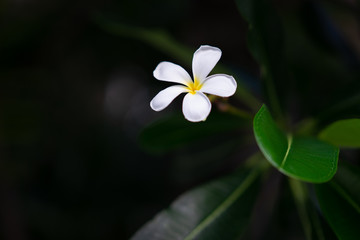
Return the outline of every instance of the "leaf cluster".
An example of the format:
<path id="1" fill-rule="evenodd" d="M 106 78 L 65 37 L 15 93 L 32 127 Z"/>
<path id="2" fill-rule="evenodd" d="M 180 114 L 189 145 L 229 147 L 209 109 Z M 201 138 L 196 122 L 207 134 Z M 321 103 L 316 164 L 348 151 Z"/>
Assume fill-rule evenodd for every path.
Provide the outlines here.
<path id="1" fill-rule="evenodd" d="M 307 1 L 301 8 L 286 13 L 275 8 L 271 1 L 261 0 L 236 0 L 239 11 L 249 25 L 248 48 L 258 63 L 261 73 L 259 77 L 263 90 L 263 99 L 258 101 L 240 78 L 237 99 L 243 103 L 253 115 L 253 121 L 229 111 L 225 113 L 213 112 L 206 122 L 197 124 L 185 123 L 176 115 L 154 123 L 144 130 L 140 137 L 140 144 L 150 152 L 157 154 L 167 154 L 174 151 L 179 155 L 184 149 L 191 153 L 191 161 L 203 162 L 198 169 L 219 167 L 214 162 L 240 157 L 235 152 L 257 146 L 258 153 L 255 149 L 246 160 L 236 161 L 237 169 L 227 176 L 213 180 L 183 194 L 134 235 L 132 239 L 258 239 L 267 236 L 267 239 L 287 239 L 294 225 L 302 225 L 302 230 L 294 233 L 307 239 L 360 239 L 360 176 L 359 159 L 350 162 L 342 152 L 358 153 L 360 146 L 360 85 L 359 62 L 352 53 L 346 50 L 350 48 L 322 10 L 329 6 Z M 216 99 L 215 104 L 228 104 Z M 290 218 L 290 222 L 279 220 Z M 333 41 L 329 43 L 330 34 Z M 262 100 L 265 104 L 260 106 Z"/>

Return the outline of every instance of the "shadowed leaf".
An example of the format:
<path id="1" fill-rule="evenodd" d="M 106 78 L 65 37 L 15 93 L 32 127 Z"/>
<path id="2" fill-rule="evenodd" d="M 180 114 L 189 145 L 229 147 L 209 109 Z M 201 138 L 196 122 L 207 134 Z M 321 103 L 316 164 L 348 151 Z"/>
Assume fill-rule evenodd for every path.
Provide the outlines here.
<path id="1" fill-rule="evenodd" d="M 336 234 L 339 239 L 344 240 L 354 240 L 359 239 L 360 233 L 360 184 L 360 170 L 358 167 L 347 165 L 340 165 L 339 170 L 333 180 L 325 184 L 315 185 L 316 195 L 325 218 Z"/>
<path id="2" fill-rule="evenodd" d="M 258 166 L 250 170 L 242 170 L 231 175 L 201 186 L 182 195 L 167 209 L 158 214 L 155 218 L 138 231 L 132 239 L 137 240 L 145 239 L 149 240 L 166 239 L 178 240 L 187 239 L 202 239 L 206 240 L 219 239 L 238 239 L 242 234 L 249 221 L 259 185 L 259 179 L 261 168 Z"/>
<path id="3" fill-rule="evenodd" d="M 213 112 L 205 122 L 193 123 L 186 121 L 181 114 L 177 114 L 170 117 L 162 119 L 152 124 L 143 130 L 140 136 L 140 142 L 143 147 L 150 152 L 157 153 L 163 153 L 188 145 L 204 141 L 211 136 L 232 132 L 250 126 L 249 122 L 236 116 L 224 113 L 217 113 Z"/>
<path id="4" fill-rule="evenodd" d="M 341 120 L 333 123 L 320 132 L 319 137 L 319 138 L 323 140 L 331 143 L 340 147 L 351 147 L 355 148 L 360 147 L 360 119 L 347 119 L 345 120 Z"/>

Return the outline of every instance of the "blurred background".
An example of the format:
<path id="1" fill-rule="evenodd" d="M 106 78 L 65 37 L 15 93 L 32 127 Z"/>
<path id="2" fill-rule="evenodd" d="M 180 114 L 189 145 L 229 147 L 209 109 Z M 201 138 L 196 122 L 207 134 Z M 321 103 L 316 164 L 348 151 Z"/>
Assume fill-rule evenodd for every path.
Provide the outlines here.
<path id="1" fill-rule="evenodd" d="M 247 24 L 240 14 L 234 1 L 196 0 L 137 0 L 74 1 L 62 0 L 0 0 L 0 228 L 0 239 L 127 239 L 156 213 L 167 206 L 180 194 L 190 188 L 215 177 L 232 171 L 240 161 L 257 149 L 245 147 L 241 153 L 231 153 L 226 161 L 221 153 L 240 148 L 235 144 L 223 146 L 218 154 L 209 153 L 195 162 L 192 149 L 181 149 L 163 154 L 154 154 L 139 146 L 138 137 L 144 127 L 155 121 L 176 112 L 180 121 L 185 121 L 180 113 L 181 97 L 161 113 L 150 110 L 149 102 L 159 91 L 169 85 L 153 78 L 152 73 L 158 63 L 165 60 L 180 64 L 190 72 L 192 53 L 202 44 L 217 46 L 224 52 L 220 62 L 241 77 L 236 79 L 256 96 L 262 97 L 259 67 L 247 49 Z M 337 102 L 337 97 L 356 96 L 350 105 L 354 107 L 358 103 L 360 39 L 359 34 L 359 8 L 356 1 L 299 1 L 273 1 L 274 6 L 280 14 L 285 25 L 289 25 L 286 42 L 298 43 L 293 45 L 284 44 L 289 65 L 303 74 L 298 74 L 286 83 L 277 83 L 284 109 L 291 109 L 295 119 L 311 116 L 323 107 Z M 334 118 L 355 116 L 353 107 Z M 322 64 L 319 75 L 311 61 Z M 298 98 L 298 88 L 302 88 L 305 98 Z M 307 79 L 299 85 L 296 77 Z M 330 101 L 323 99 L 328 95 L 335 96 Z M 317 61 L 325 56 L 328 62 Z M 321 116 L 334 114 L 327 112 Z"/>

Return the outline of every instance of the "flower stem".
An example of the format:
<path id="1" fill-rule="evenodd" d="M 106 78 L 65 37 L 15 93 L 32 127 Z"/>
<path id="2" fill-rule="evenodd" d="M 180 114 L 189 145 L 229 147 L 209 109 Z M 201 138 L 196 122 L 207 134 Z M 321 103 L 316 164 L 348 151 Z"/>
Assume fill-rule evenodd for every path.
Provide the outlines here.
<path id="1" fill-rule="evenodd" d="M 249 112 L 239 109 L 231 105 L 229 105 L 228 104 L 227 109 L 228 112 L 243 118 L 248 119 L 252 119 L 253 117 Z"/>
<path id="2" fill-rule="evenodd" d="M 249 120 L 253 118 L 253 115 L 250 113 L 246 111 L 233 106 L 226 102 L 224 102 L 216 101 L 217 106 L 220 111 L 227 112 L 234 115 L 239 117 L 242 118 L 247 119 Z"/>

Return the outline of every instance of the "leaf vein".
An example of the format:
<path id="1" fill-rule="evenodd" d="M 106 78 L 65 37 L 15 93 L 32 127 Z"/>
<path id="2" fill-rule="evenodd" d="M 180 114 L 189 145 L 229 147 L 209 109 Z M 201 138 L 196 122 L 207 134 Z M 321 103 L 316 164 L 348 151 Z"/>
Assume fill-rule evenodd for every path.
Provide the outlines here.
<path id="1" fill-rule="evenodd" d="M 246 190 L 250 185 L 256 178 L 259 173 L 258 169 L 252 171 L 249 175 L 227 198 L 215 209 L 196 227 L 184 238 L 184 240 L 188 240 L 193 239 L 204 229 L 214 221 L 233 204 Z"/>
<path id="2" fill-rule="evenodd" d="M 286 152 L 282 161 L 279 168 L 283 168 L 288 157 L 288 155 L 290 151 L 292 145 L 293 139 L 292 135 L 289 134 L 287 139 L 288 141 L 288 146 Z"/>

